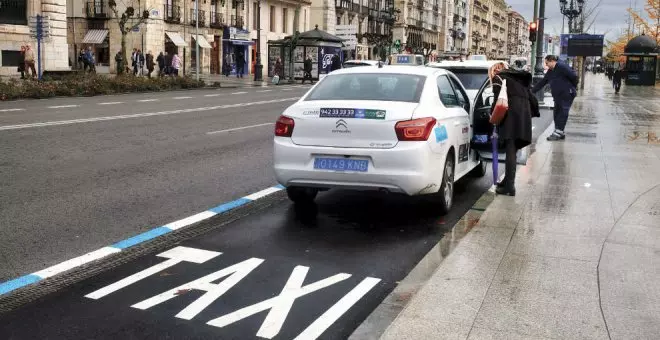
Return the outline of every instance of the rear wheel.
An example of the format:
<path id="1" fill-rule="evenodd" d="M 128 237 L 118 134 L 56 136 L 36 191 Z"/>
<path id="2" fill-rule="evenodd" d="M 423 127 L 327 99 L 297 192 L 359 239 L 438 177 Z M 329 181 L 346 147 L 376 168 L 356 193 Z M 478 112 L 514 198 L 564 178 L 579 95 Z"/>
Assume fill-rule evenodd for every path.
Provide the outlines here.
<path id="1" fill-rule="evenodd" d="M 449 153 L 446 160 L 443 172 L 443 177 L 441 186 L 438 193 L 440 197 L 440 211 L 443 215 L 448 213 L 451 208 L 453 203 L 454 185 L 454 180 L 455 164 L 454 155 L 451 153 Z"/>
<path id="2" fill-rule="evenodd" d="M 318 193 L 319 190 L 314 188 L 298 187 L 289 187 L 286 189 L 289 199 L 295 203 L 309 203 L 313 202 Z"/>

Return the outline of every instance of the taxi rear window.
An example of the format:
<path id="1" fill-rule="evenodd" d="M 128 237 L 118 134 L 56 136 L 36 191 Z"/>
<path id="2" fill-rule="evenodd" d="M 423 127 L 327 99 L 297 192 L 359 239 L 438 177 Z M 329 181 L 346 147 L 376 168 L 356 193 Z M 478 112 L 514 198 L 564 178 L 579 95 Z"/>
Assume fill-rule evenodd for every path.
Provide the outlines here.
<path id="1" fill-rule="evenodd" d="M 305 99 L 305 101 L 326 100 L 362 100 L 385 101 L 418 102 L 423 88 L 426 77 L 418 75 L 404 74 L 368 73 L 351 73 L 349 74 L 338 74 L 330 75 L 322 80 Z"/>

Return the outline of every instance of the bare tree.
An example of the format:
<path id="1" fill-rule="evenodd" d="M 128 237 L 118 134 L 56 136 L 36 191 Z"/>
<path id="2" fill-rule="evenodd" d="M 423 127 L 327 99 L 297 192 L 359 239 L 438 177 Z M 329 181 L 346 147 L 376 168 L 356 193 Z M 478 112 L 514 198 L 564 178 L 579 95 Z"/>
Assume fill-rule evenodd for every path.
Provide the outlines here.
<path id="1" fill-rule="evenodd" d="M 131 1 L 130 5 L 126 5 L 122 0 L 120 0 L 125 7 L 124 11 L 120 16 L 117 7 L 117 2 L 114 0 L 109 0 L 108 4 L 110 8 L 114 13 L 114 17 L 118 24 L 121 34 L 121 51 L 122 59 L 120 67 L 117 68 L 119 74 L 124 72 L 127 60 L 126 49 L 126 36 L 149 18 L 149 10 L 144 10 L 140 15 L 136 13 L 132 0 Z"/>

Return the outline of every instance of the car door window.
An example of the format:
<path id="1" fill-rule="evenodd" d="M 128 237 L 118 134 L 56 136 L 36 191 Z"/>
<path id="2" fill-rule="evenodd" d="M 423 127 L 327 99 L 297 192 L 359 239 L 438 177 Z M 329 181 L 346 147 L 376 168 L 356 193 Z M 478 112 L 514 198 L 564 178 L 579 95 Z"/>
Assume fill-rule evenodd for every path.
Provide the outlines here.
<path id="1" fill-rule="evenodd" d="M 467 95 L 462 88 L 458 82 L 458 81 L 453 78 L 450 79 L 450 80 L 455 90 L 455 92 L 457 96 L 459 106 L 463 107 L 468 114 L 470 111 L 470 102 Z"/>
<path id="2" fill-rule="evenodd" d="M 455 107 L 460 106 L 459 103 L 458 98 L 447 76 L 438 76 L 437 80 L 438 92 L 441 102 L 447 107 Z"/>
<path id="3" fill-rule="evenodd" d="M 479 96 L 477 96 L 475 105 L 475 109 L 483 108 L 486 107 L 490 107 L 494 101 L 494 94 L 492 88 L 492 86 L 488 80 L 487 83 L 483 90 L 484 91 L 481 91 Z"/>

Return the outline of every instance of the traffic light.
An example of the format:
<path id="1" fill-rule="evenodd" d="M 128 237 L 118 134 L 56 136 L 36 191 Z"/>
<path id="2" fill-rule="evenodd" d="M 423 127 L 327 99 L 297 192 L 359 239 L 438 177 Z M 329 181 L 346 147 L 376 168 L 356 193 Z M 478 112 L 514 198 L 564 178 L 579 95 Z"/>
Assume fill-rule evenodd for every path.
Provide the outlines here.
<path id="1" fill-rule="evenodd" d="M 529 41 L 531 42 L 535 42 L 537 38 L 537 23 L 535 22 L 531 22 L 529 25 Z"/>

